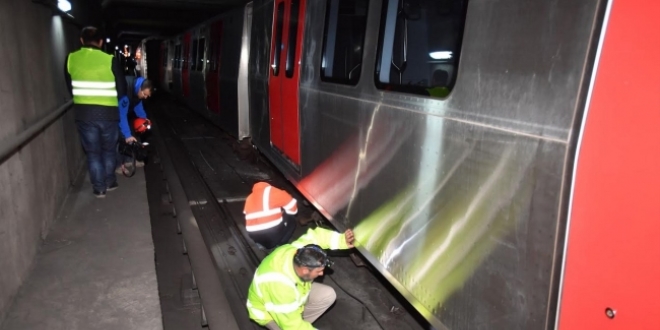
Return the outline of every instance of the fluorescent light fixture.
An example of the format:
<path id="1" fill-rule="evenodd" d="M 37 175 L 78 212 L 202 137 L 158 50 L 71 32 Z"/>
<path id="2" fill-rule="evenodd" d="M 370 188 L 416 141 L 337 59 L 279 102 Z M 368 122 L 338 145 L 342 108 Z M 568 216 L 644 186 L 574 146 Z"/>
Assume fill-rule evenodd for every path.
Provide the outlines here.
<path id="1" fill-rule="evenodd" d="M 437 52 L 433 52 L 429 54 L 432 59 L 440 60 L 445 59 L 451 59 L 453 53 L 450 51 L 439 51 Z"/>
<path id="2" fill-rule="evenodd" d="M 111 41 L 111 39 L 110 38 L 106 38 L 106 43 L 110 43 Z"/>
<path id="3" fill-rule="evenodd" d="M 58 7 L 61 11 L 66 12 L 70 11 L 72 8 L 71 4 L 69 1 L 65 0 L 58 0 Z"/>

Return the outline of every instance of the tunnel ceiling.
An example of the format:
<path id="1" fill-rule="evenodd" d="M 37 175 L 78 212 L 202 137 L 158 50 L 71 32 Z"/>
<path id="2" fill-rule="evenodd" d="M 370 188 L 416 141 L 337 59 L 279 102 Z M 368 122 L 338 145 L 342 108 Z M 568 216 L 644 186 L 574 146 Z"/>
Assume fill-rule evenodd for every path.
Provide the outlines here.
<path id="1" fill-rule="evenodd" d="M 145 38 L 155 36 L 170 36 L 181 32 L 221 13 L 246 3 L 246 0 L 100 0 L 106 29 L 108 36 L 113 37 L 119 42 L 133 45 Z"/>

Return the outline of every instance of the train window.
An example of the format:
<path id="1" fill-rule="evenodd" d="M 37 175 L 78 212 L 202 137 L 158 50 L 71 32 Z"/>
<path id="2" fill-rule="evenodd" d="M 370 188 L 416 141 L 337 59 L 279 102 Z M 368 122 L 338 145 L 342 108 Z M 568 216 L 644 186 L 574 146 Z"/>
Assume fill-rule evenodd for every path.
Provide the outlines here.
<path id="1" fill-rule="evenodd" d="M 182 69 L 183 65 L 183 60 L 184 62 L 183 55 L 183 49 L 182 45 L 179 45 L 178 54 L 178 68 L 181 69 Z"/>
<path id="2" fill-rule="evenodd" d="M 184 44 L 182 48 L 182 52 L 181 61 L 180 59 L 182 69 L 189 69 L 189 65 L 190 47 L 190 41 L 186 42 L 184 40 Z"/>
<path id="3" fill-rule="evenodd" d="M 162 56 L 163 56 L 161 63 L 162 61 L 162 66 L 166 68 L 168 64 L 168 48 L 163 48 L 163 52 Z"/>
<path id="4" fill-rule="evenodd" d="M 287 48 L 287 54 L 285 68 L 285 74 L 287 78 L 291 78 L 293 75 L 295 63 L 295 53 L 297 41 L 298 24 L 299 12 L 299 0 L 291 0 L 289 22 L 289 32 Z"/>
<path id="5" fill-rule="evenodd" d="M 172 67 L 173 69 L 177 68 L 177 46 L 175 45 L 174 47 L 172 59 Z"/>
<path id="6" fill-rule="evenodd" d="M 191 71 L 196 71 L 198 62 L 197 60 L 198 52 L 198 39 L 194 39 L 192 45 L 192 54 L 190 62 L 190 67 Z"/>
<path id="7" fill-rule="evenodd" d="M 282 48 L 282 33 L 284 18 L 283 19 L 284 13 L 284 3 L 280 2 L 277 7 L 276 29 L 275 40 L 275 47 L 273 57 L 273 64 L 272 62 L 273 74 L 274 76 L 278 76 L 279 72 L 279 68 L 281 52 Z"/>
<path id="8" fill-rule="evenodd" d="M 181 69 L 182 67 L 182 61 L 183 63 L 182 54 L 182 46 L 180 45 L 178 46 L 177 57 L 177 68 Z"/>
<path id="9" fill-rule="evenodd" d="M 446 97 L 455 84 L 467 9 L 467 0 L 386 0 L 383 5 L 375 80 L 378 88 L 388 90 L 438 97 Z"/>
<path id="10" fill-rule="evenodd" d="M 209 43 L 209 52 L 207 61 L 207 65 L 209 69 L 209 71 L 213 71 L 214 73 L 217 69 L 216 60 L 217 47 L 215 42 L 211 40 Z"/>
<path id="11" fill-rule="evenodd" d="M 204 57 L 205 51 L 205 38 L 200 38 L 198 44 L 198 49 L 197 53 L 199 58 L 198 57 L 197 63 L 198 63 L 197 67 L 197 71 L 203 71 L 204 67 L 204 63 L 205 55 Z"/>
<path id="12" fill-rule="evenodd" d="M 175 46 L 175 52 L 173 62 L 174 60 L 173 66 L 174 64 L 174 68 L 178 69 L 181 68 L 181 46 L 180 44 Z"/>
<path id="13" fill-rule="evenodd" d="M 358 83 L 360 77 L 367 16 L 368 0 L 328 0 L 327 4 L 324 34 L 324 45 L 321 69 L 321 80 L 326 81 L 354 85 Z"/>

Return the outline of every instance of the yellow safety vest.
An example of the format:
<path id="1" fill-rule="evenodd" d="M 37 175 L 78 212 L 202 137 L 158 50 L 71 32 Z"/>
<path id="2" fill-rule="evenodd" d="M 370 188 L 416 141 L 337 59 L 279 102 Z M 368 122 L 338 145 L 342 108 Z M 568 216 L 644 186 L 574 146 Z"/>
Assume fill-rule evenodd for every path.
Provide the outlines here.
<path id="1" fill-rule="evenodd" d="M 118 103 L 115 77 L 112 70 L 112 64 L 113 56 L 96 49 L 84 47 L 77 51 L 69 54 L 67 62 L 67 68 L 72 80 L 72 84 L 73 100 L 74 104 L 80 104 L 110 106 L 117 107 Z"/>

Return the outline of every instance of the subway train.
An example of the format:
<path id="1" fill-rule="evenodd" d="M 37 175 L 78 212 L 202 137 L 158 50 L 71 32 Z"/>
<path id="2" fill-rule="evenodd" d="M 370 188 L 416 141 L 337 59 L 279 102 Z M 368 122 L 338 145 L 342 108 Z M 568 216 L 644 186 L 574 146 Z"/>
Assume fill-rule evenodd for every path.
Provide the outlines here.
<path id="1" fill-rule="evenodd" d="M 648 40 L 660 40 L 656 3 L 645 9 L 634 1 L 576 0 L 535 1 L 519 0 L 256 0 L 158 43 L 140 67 L 163 88 L 239 140 L 249 142 L 270 160 L 337 229 L 354 228 L 360 252 L 436 329 L 652 329 L 660 322 L 650 317 L 657 308 L 660 251 L 657 247 L 660 213 L 654 202 L 660 194 L 658 170 L 660 147 L 657 95 L 647 87 L 658 82 L 657 50 L 635 51 Z"/>

